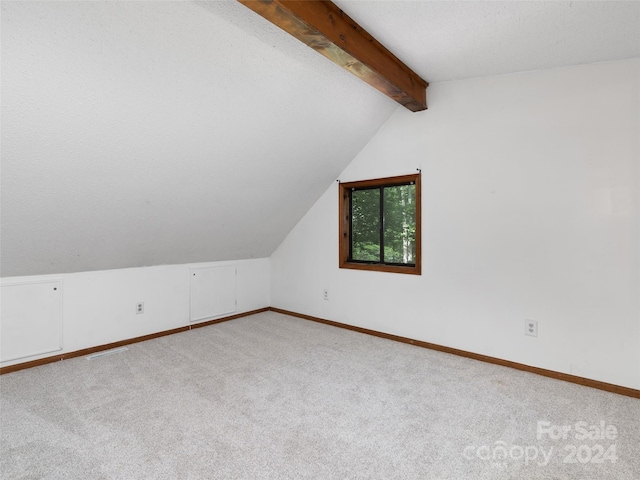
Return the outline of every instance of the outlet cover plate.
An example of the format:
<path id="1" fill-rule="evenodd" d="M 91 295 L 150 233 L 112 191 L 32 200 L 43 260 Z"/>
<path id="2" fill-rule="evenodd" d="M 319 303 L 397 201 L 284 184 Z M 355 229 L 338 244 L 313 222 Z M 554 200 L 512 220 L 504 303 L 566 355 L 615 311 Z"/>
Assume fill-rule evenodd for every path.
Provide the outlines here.
<path id="1" fill-rule="evenodd" d="M 527 319 L 526 321 L 525 319 L 525 335 L 536 337 L 538 336 L 538 324 L 537 320 L 531 320 Z"/>

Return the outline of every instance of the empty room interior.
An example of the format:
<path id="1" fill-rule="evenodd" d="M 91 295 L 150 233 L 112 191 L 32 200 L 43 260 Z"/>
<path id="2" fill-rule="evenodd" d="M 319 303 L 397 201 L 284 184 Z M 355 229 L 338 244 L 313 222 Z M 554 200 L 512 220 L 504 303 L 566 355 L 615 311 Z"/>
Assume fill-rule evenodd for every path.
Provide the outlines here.
<path id="1" fill-rule="evenodd" d="M 401 0 L 42 1 L 1 0 L 0 479 L 243 479 L 640 480 L 640 24 L 640 1 L 405 1 Z"/>

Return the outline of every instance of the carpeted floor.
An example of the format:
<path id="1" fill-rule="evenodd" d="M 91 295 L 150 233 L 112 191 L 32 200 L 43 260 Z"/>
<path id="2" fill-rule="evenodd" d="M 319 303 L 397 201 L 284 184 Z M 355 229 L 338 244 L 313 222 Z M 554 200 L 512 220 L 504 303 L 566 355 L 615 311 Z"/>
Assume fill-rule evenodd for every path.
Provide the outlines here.
<path id="1" fill-rule="evenodd" d="M 127 351 L 94 359 L 79 358 L 0 376 L 1 479 L 437 479 L 448 480 L 511 479 L 640 480 L 640 400 L 634 399 L 282 315 L 268 312 L 129 346 Z"/>

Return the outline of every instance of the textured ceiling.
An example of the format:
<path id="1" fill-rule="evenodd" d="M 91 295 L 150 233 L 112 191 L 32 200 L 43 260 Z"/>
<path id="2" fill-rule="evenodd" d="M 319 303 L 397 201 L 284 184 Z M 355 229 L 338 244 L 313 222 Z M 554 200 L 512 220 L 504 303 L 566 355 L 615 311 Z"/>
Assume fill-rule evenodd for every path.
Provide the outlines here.
<path id="1" fill-rule="evenodd" d="M 395 109 L 396 104 L 236 2 L 2 2 L 2 131 L 1 276 L 56 273 L 269 256 L 288 232 Z"/>
<path id="2" fill-rule="evenodd" d="M 408 1 L 396 0 L 386 1 L 336 0 L 342 9 L 429 83 L 624 59 L 640 56 L 640 1 L 559 1 Z"/>
<path id="3" fill-rule="evenodd" d="M 236 2 L 95 2 L 1 1 L 1 176 L 0 275 L 9 276 L 56 273 L 269 256 L 298 220 L 396 109 L 396 104 Z M 427 80 L 431 82 L 611 60 L 640 56 L 640 2 L 381 2 L 337 1 L 338 5 Z"/>

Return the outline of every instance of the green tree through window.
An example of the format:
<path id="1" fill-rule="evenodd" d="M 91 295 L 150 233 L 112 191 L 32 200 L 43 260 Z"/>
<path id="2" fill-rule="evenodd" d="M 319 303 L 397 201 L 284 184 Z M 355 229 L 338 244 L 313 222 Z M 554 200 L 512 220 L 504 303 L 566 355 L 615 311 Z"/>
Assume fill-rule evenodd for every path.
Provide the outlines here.
<path id="1" fill-rule="evenodd" d="M 420 274 L 420 254 L 420 175 L 415 175 L 340 184 L 340 267 Z"/>

